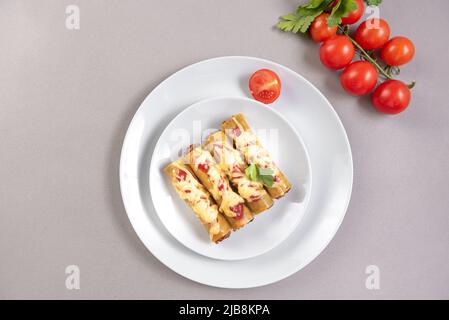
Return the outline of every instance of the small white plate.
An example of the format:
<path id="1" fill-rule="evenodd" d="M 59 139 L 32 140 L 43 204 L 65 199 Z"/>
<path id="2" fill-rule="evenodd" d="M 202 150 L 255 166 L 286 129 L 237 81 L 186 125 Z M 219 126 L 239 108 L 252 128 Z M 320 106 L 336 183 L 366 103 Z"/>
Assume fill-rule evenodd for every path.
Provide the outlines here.
<path id="1" fill-rule="evenodd" d="M 301 138 L 287 120 L 272 108 L 254 100 L 234 97 L 223 97 L 204 100 L 185 109 L 170 122 L 158 140 L 152 158 L 149 175 L 152 200 L 157 213 L 166 228 L 176 239 L 195 252 L 211 258 L 226 260 L 239 260 L 254 257 L 264 253 L 275 247 L 288 237 L 297 226 L 303 216 L 310 197 L 311 183 L 311 171 L 309 158 Z M 231 116 L 241 112 L 246 116 L 253 130 L 258 134 L 263 146 L 269 150 L 275 161 L 293 185 L 291 191 L 284 197 L 276 201 L 272 208 L 256 216 L 254 221 L 237 232 L 233 232 L 229 238 L 219 244 L 212 243 L 204 229 L 190 208 L 179 198 L 162 170 L 166 165 L 180 157 L 180 153 L 191 144 L 202 143 L 209 134 L 220 129 L 220 124 Z"/>

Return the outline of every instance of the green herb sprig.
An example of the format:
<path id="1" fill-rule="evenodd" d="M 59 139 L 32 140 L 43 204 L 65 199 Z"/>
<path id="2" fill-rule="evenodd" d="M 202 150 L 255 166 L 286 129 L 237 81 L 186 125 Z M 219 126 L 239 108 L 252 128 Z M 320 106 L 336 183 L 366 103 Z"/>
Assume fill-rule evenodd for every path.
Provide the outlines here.
<path id="1" fill-rule="evenodd" d="M 343 17 L 347 17 L 350 12 L 357 9 L 357 4 L 355 0 L 309 0 L 308 3 L 299 6 L 296 11 L 282 16 L 276 27 L 284 31 L 296 33 L 300 32 L 302 33 L 306 33 L 314 19 L 321 14 L 326 11 L 330 12 L 327 22 L 330 27 L 340 25 Z M 365 0 L 368 5 L 373 6 L 378 6 L 383 0 Z"/>
<path id="2" fill-rule="evenodd" d="M 260 168 L 255 164 L 250 164 L 245 170 L 246 175 L 250 180 L 255 181 L 262 182 L 265 186 L 270 187 L 272 187 L 274 183 L 274 172 L 272 169 L 266 168 Z"/>

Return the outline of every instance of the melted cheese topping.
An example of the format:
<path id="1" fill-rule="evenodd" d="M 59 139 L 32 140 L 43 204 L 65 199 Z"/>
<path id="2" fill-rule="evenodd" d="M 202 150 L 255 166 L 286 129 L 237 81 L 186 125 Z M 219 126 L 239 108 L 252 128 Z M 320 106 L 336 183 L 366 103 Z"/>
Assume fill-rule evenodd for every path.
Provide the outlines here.
<path id="1" fill-rule="evenodd" d="M 210 153 L 210 152 L 197 149 L 195 160 L 195 167 L 199 170 L 201 170 L 200 166 L 206 164 L 209 166 L 207 173 L 206 173 L 210 182 L 212 187 L 209 191 L 213 196 L 216 201 L 220 204 L 220 211 L 224 212 L 225 215 L 229 217 L 233 217 L 237 215 L 230 208 L 244 202 L 243 198 L 232 190 L 226 177 L 220 167 L 215 161 Z"/>
<path id="2" fill-rule="evenodd" d="M 211 203 L 208 193 L 204 188 L 189 171 L 182 168 L 174 168 L 172 172 L 172 182 L 177 192 L 181 198 L 188 203 L 202 223 L 209 225 L 209 234 L 211 238 L 214 235 L 219 233 L 221 229 L 217 219 L 218 213 L 217 206 Z M 179 179 L 178 170 L 186 172 L 185 179 Z"/>
<path id="3" fill-rule="evenodd" d="M 256 135 L 250 131 L 243 131 L 239 136 L 235 136 L 235 140 L 237 149 L 243 152 L 244 156 L 248 163 L 252 163 L 256 164 L 260 168 L 268 168 L 273 170 L 273 175 L 279 174 L 279 168 L 275 164 L 271 157 L 270 153 L 264 148 L 260 144 Z"/>
<path id="4" fill-rule="evenodd" d="M 244 202 L 244 200 L 236 193 L 231 189 L 229 189 L 223 192 L 222 201 L 220 208 L 228 216 L 233 217 L 237 214 L 229 209 L 239 204 Z"/>
<path id="5" fill-rule="evenodd" d="M 223 185 L 223 188 L 230 188 L 225 178 L 217 168 L 214 160 L 209 152 L 198 152 L 197 155 L 198 155 L 195 159 L 195 165 L 198 170 L 203 171 L 199 166 L 206 164 L 210 167 L 209 168 L 206 174 L 207 174 L 209 180 L 212 186 L 212 190 L 209 190 L 215 199 L 219 202 L 222 196 L 219 189 L 221 184 Z"/>
<path id="6" fill-rule="evenodd" d="M 240 195 L 249 202 L 254 201 L 261 198 L 265 192 L 262 183 L 250 180 L 246 175 L 244 171 L 246 164 L 240 152 L 226 144 L 220 142 L 214 143 L 214 155 L 222 169 L 237 188 Z"/>

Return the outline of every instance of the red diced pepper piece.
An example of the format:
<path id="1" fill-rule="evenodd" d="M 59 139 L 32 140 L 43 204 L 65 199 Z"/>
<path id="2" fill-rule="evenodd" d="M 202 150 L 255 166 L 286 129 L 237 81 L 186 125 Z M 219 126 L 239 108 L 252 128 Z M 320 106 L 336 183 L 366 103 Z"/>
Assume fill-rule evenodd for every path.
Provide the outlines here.
<path id="1" fill-rule="evenodd" d="M 233 129 L 233 132 L 236 137 L 239 137 L 241 134 L 242 133 L 240 128 L 238 127 L 237 127 Z"/>
<path id="2" fill-rule="evenodd" d="M 201 163 L 198 165 L 198 169 L 204 172 L 204 173 L 208 173 L 209 169 L 210 169 L 209 164 L 205 163 Z"/>
<path id="3" fill-rule="evenodd" d="M 181 169 L 179 169 L 177 173 L 177 180 L 180 181 L 185 181 L 187 176 L 187 172 Z"/>
<path id="4" fill-rule="evenodd" d="M 242 218 L 243 216 L 243 209 L 244 211 L 243 203 L 240 203 L 235 206 L 231 207 L 230 206 L 230 210 L 235 213 L 236 213 L 236 216 L 234 218 L 238 220 Z"/>

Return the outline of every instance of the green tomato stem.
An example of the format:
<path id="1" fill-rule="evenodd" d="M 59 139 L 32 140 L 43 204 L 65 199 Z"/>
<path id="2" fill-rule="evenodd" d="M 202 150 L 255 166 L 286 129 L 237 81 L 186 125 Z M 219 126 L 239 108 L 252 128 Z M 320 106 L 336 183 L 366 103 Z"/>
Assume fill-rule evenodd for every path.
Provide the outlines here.
<path id="1" fill-rule="evenodd" d="M 393 79 L 393 77 L 383 68 L 379 65 L 377 61 L 373 58 L 360 46 L 356 40 L 355 40 L 350 36 L 349 36 L 348 32 L 344 30 L 341 26 L 339 26 L 339 30 L 343 32 L 353 44 L 359 51 L 359 55 L 360 55 L 366 60 L 372 63 L 381 74 L 388 79 Z"/>

